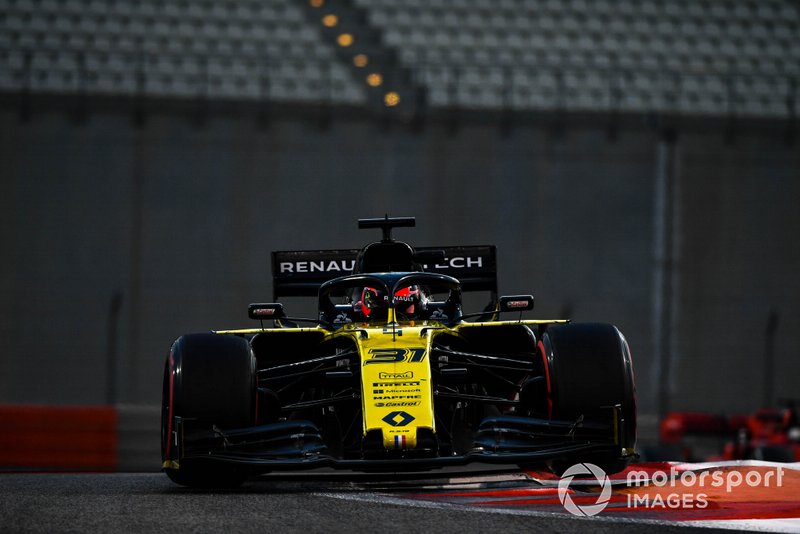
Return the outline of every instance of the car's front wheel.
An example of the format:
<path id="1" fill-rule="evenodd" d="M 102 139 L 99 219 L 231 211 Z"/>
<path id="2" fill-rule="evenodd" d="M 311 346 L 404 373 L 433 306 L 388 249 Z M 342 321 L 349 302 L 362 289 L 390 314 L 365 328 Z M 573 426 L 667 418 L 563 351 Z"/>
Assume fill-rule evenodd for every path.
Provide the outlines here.
<path id="1" fill-rule="evenodd" d="M 632 455 L 636 441 L 636 411 L 634 378 L 630 350 L 626 340 L 619 330 L 613 325 L 596 323 L 577 323 L 549 326 L 541 339 L 540 346 L 548 380 L 548 405 L 552 419 L 573 421 L 586 420 L 614 421 L 615 437 L 618 446 L 612 451 L 593 454 L 584 454 L 579 457 L 563 459 L 554 463 L 554 470 L 560 471 L 577 462 L 590 462 L 598 465 L 608 473 L 618 472 L 627 465 L 627 456 Z M 616 420 L 612 419 L 613 407 L 617 407 Z"/>
<path id="2" fill-rule="evenodd" d="M 221 465 L 203 461 L 181 461 L 178 449 L 180 445 L 175 425 L 176 417 L 216 426 L 221 429 L 241 428 L 253 425 L 255 420 L 256 376 L 255 358 L 247 340 L 239 337 L 214 334 L 192 334 L 179 337 L 173 345 L 165 363 L 162 404 L 161 443 L 163 468 L 170 479 L 178 484 L 195 487 L 228 487 L 240 485 L 246 478 L 246 473 L 226 465 Z"/>

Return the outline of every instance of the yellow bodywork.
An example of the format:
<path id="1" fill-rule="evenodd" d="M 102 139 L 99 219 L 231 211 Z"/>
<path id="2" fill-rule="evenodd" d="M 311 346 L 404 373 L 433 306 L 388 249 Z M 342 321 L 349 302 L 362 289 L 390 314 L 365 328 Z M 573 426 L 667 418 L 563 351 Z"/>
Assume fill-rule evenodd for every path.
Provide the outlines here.
<path id="1" fill-rule="evenodd" d="M 357 338 L 361 356 L 363 424 L 364 434 L 374 430 L 381 430 L 385 449 L 411 449 L 416 447 L 418 430 L 425 429 L 435 432 L 431 370 L 429 358 L 432 329 L 424 327 L 405 325 L 390 326 L 382 329 L 369 329 L 367 336 Z"/>
<path id="2" fill-rule="evenodd" d="M 568 321 L 554 320 L 501 321 L 481 323 L 462 323 L 451 328 L 435 322 L 395 322 L 391 309 L 388 322 L 380 324 L 356 323 L 349 324 L 330 334 L 331 337 L 346 336 L 351 338 L 357 345 L 361 361 L 361 393 L 364 435 L 376 430 L 381 430 L 384 447 L 388 450 L 414 449 L 417 445 L 419 430 L 425 429 L 436 433 L 433 400 L 434 394 L 431 376 L 430 346 L 437 333 L 448 332 L 457 335 L 460 330 L 507 324 L 525 324 L 529 325 L 563 323 Z M 253 334 L 264 331 L 262 329 L 216 331 L 220 334 Z M 319 328 L 282 329 L 282 331 L 319 331 Z"/>

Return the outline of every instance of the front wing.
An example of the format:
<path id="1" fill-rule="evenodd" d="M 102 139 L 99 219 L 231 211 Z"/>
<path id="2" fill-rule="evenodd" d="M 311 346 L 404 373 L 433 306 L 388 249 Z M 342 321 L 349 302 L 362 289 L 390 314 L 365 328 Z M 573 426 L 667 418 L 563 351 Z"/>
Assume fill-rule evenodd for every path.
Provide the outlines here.
<path id="1" fill-rule="evenodd" d="M 325 467 L 357 471 L 417 471 L 479 463 L 515 465 L 536 465 L 559 459 L 574 462 L 600 454 L 615 455 L 622 459 L 633 455 L 633 451 L 623 450 L 620 444 L 620 436 L 624 435 L 623 422 L 616 407 L 610 407 L 608 422 L 560 421 L 508 416 L 486 417 L 477 430 L 472 450 L 464 455 L 439 456 L 434 448 L 409 451 L 374 450 L 355 458 L 342 458 L 330 454 L 318 427 L 310 421 L 287 421 L 243 429 L 227 430 L 200 427 L 193 421 L 176 417 L 172 435 L 171 457 L 164 462 L 164 468 L 180 469 L 181 465 L 211 462 L 243 467 L 254 473 L 310 469 Z"/>

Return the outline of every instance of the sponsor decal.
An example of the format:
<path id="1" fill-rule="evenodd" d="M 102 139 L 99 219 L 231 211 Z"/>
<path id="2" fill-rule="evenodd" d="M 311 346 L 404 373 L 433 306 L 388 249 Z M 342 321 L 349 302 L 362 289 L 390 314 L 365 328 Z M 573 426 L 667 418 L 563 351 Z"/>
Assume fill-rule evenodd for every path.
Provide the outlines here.
<path id="1" fill-rule="evenodd" d="M 251 310 L 253 315 L 258 316 L 272 316 L 276 313 L 276 309 L 272 308 L 254 308 Z"/>
<path id="2" fill-rule="evenodd" d="M 331 260 L 327 261 L 307 261 L 285 262 L 280 262 L 279 267 L 280 274 L 289 273 L 311 273 L 318 272 L 322 273 L 335 272 L 340 272 L 347 273 L 352 272 L 355 266 L 355 260 Z"/>
<path id="3" fill-rule="evenodd" d="M 458 269 L 483 268 L 483 258 L 479 256 L 460 256 L 462 257 L 454 256 L 455 257 L 445 258 L 443 261 L 432 266 L 433 269 Z M 427 271 L 430 267 L 426 263 L 423 267 Z"/>
<path id="4" fill-rule="evenodd" d="M 422 389 L 419 381 L 414 381 L 410 382 L 373 382 L 372 399 L 374 407 L 410 407 L 422 404 L 418 399 L 422 399 Z"/>
<path id="5" fill-rule="evenodd" d="M 517 300 L 513 301 L 510 301 L 506 302 L 506 306 L 510 309 L 524 308 L 528 306 L 529 302 L 530 301 L 524 300 Z"/>
<path id="6" fill-rule="evenodd" d="M 417 393 L 421 392 L 421 388 L 393 387 L 392 388 L 393 384 L 385 386 L 381 389 L 374 389 L 372 393 L 376 395 L 391 394 L 391 393 L 398 394 Z"/>
<path id="7" fill-rule="evenodd" d="M 393 427 L 402 427 L 406 426 L 416 419 L 413 416 L 403 411 L 393 411 L 385 416 L 382 420 L 389 425 Z"/>
<path id="8" fill-rule="evenodd" d="M 379 372 L 379 379 L 383 380 L 394 379 L 410 379 L 414 377 L 414 373 L 411 371 L 400 373 L 395 373 Z"/>

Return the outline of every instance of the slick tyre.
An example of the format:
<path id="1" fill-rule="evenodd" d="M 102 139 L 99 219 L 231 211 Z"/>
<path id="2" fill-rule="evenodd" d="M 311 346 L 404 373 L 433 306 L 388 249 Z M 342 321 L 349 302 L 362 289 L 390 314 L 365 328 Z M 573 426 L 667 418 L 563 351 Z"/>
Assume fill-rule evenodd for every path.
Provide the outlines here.
<path id="1" fill-rule="evenodd" d="M 246 473 L 230 466 L 204 462 L 181 461 L 178 457 L 175 429 L 175 417 L 194 420 L 223 429 L 240 428 L 253 425 L 255 417 L 256 373 L 255 359 L 248 342 L 244 338 L 214 334 L 193 334 L 182 336 L 174 342 L 165 364 L 162 404 L 161 440 L 162 459 L 164 470 L 170 479 L 178 484 L 195 487 L 232 487 L 240 485 L 246 478 Z M 174 463 L 175 458 L 179 460 L 177 468 Z"/>
<path id="2" fill-rule="evenodd" d="M 548 375 L 548 403 L 553 419 L 574 421 L 582 416 L 586 420 L 595 419 L 608 422 L 611 412 L 607 407 L 619 405 L 621 418 L 617 432 L 619 447 L 612 453 L 583 454 L 579 457 L 563 459 L 552 466 L 557 473 L 578 462 L 592 462 L 608 473 L 617 472 L 625 468 L 627 461 L 622 455 L 622 449 L 633 450 L 636 442 L 636 410 L 634 376 L 629 346 L 620 331 L 614 325 L 594 323 L 549 326 L 541 338 L 540 347 Z"/>

